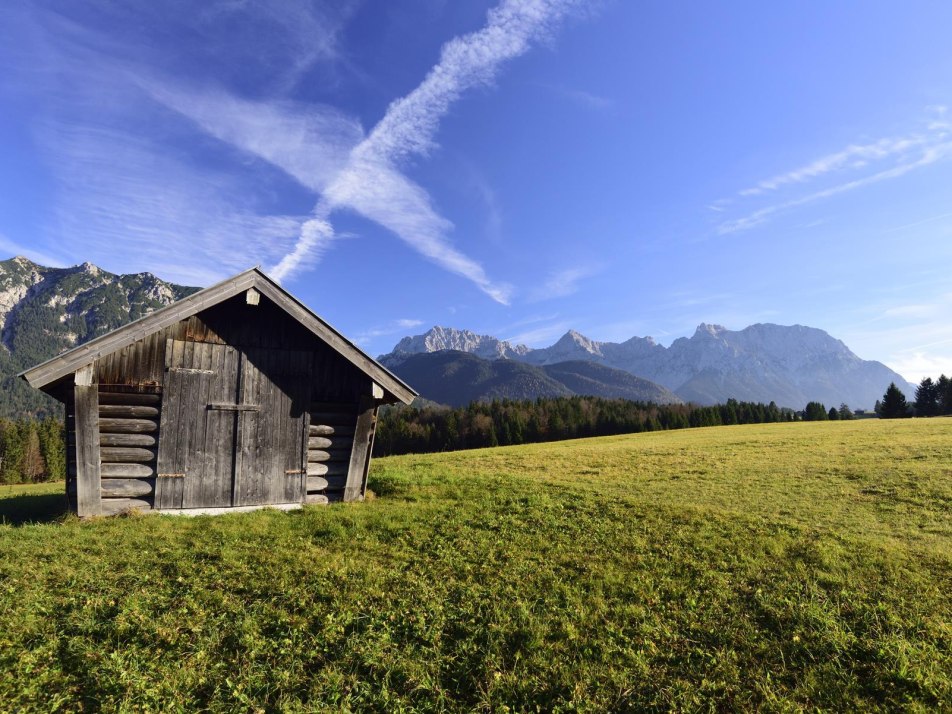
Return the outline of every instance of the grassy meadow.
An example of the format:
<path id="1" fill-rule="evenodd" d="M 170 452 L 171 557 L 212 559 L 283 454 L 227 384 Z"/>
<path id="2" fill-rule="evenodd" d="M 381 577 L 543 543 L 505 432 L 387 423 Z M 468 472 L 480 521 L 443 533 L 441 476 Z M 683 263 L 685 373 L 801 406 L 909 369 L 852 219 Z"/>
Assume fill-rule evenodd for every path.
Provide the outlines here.
<path id="1" fill-rule="evenodd" d="M 0 711 L 219 711 L 655 711 L 952 710 L 952 419 L 777 424 L 697 429 L 376 460 L 370 478 L 376 498 L 365 503 L 192 519 L 148 516 L 82 521 L 62 517 L 61 486 L 0 488 Z"/>

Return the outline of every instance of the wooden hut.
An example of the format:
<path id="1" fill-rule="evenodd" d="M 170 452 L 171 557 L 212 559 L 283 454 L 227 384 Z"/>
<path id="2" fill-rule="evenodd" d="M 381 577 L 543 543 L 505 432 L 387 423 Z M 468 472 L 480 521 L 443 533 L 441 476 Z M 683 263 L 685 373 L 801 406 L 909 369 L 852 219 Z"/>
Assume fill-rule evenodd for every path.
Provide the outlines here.
<path id="1" fill-rule="evenodd" d="M 290 509 L 304 503 L 361 500 L 365 492 L 378 406 L 412 400 L 416 393 L 256 268 L 194 294 L 24 372 L 21 377 L 65 403 L 68 465 L 67 496 L 71 510 L 83 517 L 114 514 L 133 508 L 163 512 L 204 513 L 269 506 Z"/>

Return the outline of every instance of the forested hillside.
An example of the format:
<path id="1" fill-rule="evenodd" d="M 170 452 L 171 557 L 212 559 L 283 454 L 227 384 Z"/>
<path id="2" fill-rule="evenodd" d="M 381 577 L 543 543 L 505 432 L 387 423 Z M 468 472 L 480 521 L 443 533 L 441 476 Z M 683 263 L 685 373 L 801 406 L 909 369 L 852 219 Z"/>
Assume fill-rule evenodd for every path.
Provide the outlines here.
<path id="1" fill-rule="evenodd" d="M 39 265 L 21 257 L 0 262 L 0 399 L 0 417 L 11 418 L 61 416 L 61 405 L 51 398 L 29 387 L 17 374 L 64 351 L 114 329 L 194 292 L 197 288 L 175 285 L 161 280 L 149 273 L 116 276 L 88 263 L 70 268 L 52 268 Z"/>

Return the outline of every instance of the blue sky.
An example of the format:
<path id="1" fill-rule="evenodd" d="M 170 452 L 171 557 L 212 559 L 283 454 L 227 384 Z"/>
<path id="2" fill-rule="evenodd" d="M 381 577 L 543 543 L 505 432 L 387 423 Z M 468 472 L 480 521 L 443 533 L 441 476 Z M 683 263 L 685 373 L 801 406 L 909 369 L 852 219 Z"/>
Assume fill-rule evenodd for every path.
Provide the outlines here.
<path id="1" fill-rule="evenodd" d="M 758 321 L 816 326 L 843 340 L 862 357 L 884 361 L 911 380 L 952 372 L 952 43 L 952 4 L 943 2 L 723 3 L 548 0 L 262 1 L 12 2 L 0 8 L 0 250 L 59 266 L 91 261 L 113 272 L 149 271 L 178 282 L 202 286 L 259 263 L 326 319 L 374 354 L 388 351 L 397 339 L 439 323 L 542 347 L 572 328 L 601 341 L 649 335 L 666 344 L 706 321 L 737 329 Z"/>

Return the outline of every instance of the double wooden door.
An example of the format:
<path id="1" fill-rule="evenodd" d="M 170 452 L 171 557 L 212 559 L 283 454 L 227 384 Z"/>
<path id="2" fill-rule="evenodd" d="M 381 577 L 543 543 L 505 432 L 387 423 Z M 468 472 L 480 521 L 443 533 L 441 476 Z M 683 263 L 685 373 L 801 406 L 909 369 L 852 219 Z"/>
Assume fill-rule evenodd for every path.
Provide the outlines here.
<path id="1" fill-rule="evenodd" d="M 307 408 L 311 359 L 309 352 L 258 348 L 240 350 L 227 345 L 170 340 L 167 344 L 155 496 L 155 509 L 206 508 L 300 502 L 304 499 L 306 478 Z"/>

